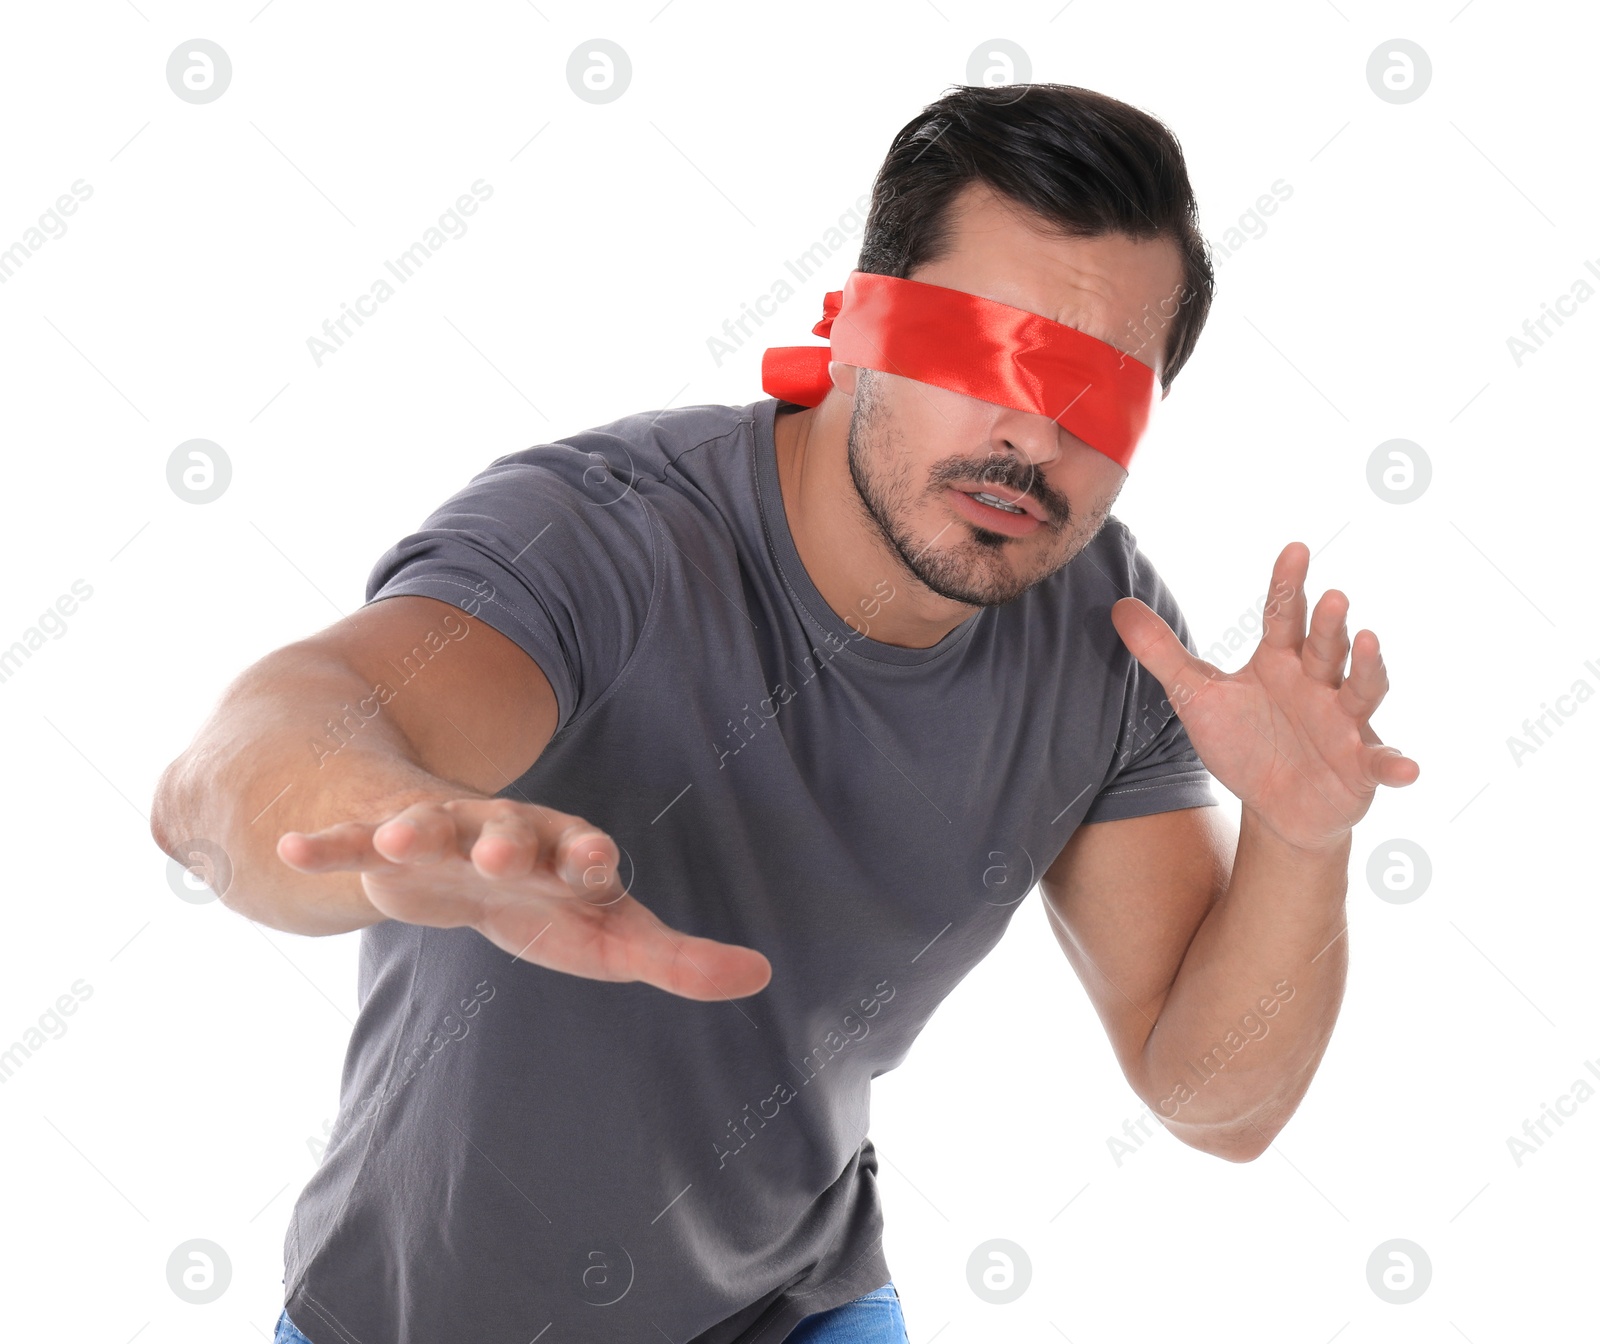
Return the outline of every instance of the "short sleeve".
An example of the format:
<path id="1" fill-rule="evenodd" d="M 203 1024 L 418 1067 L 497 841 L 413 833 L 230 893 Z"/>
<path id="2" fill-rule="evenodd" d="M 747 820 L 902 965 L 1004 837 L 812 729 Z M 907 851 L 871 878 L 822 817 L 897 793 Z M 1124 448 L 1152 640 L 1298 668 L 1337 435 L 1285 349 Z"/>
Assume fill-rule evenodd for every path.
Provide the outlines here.
<path id="1" fill-rule="evenodd" d="M 398 595 L 422 595 L 449 602 L 513 640 L 536 661 L 552 686 L 558 705 L 557 733 L 598 701 L 619 678 L 645 631 L 653 605 L 657 566 L 651 506 L 629 480 L 619 477 L 597 457 L 558 443 L 525 449 L 494 461 L 380 557 L 367 578 L 367 603 Z"/>
<path id="2" fill-rule="evenodd" d="M 1086 823 L 1121 819 L 1190 807 L 1218 805 L 1210 776 L 1195 751 L 1185 728 L 1159 682 L 1124 648 L 1127 667 L 1123 714 L 1114 760 L 1099 790 L 1082 819 Z M 1185 618 L 1164 582 L 1128 532 L 1127 545 L 1126 594 L 1140 598 L 1162 616 L 1192 654 L 1199 655 Z"/>

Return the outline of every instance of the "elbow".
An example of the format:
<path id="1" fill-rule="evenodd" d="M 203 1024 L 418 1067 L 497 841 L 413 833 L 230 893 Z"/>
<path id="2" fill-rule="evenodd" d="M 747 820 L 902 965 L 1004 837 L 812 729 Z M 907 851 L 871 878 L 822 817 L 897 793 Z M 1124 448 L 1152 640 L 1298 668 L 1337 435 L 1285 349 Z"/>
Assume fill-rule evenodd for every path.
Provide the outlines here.
<path id="1" fill-rule="evenodd" d="M 189 753 L 185 752 L 170 761 L 158 778 L 151 794 L 148 822 L 149 832 L 154 843 L 164 854 L 185 865 L 192 856 L 177 851 L 193 836 L 193 802 L 206 796 L 206 787 L 197 783 L 195 766 Z"/>
<path id="2" fill-rule="evenodd" d="M 1267 1151 L 1271 1140 L 1264 1140 L 1259 1136 L 1252 1136 L 1248 1139 L 1238 1138 L 1222 1142 L 1215 1141 L 1209 1144 L 1190 1143 L 1199 1150 L 1229 1162 L 1240 1163 L 1253 1162 Z"/>
<path id="3" fill-rule="evenodd" d="M 206 886 L 227 907 L 238 910 L 230 898 L 234 885 L 232 859 L 219 844 L 196 836 L 185 801 L 184 777 L 187 770 L 186 757 L 180 756 L 163 771 L 152 793 L 148 824 L 152 840 L 163 853 L 187 872 L 182 879 L 193 894 L 183 898 L 201 902 L 213 899 L 205 891 Z"/>
<path id="4" fill-rule="evenodd" d="M 173 858 L 174 842 L 171 823 L 173 786 L 181 758 L 170 763 L 159 777 L 151 797 L 148 821 L 150 835 L 157 847 L 164 853 Z"/>
<path id="5" fill-rule="evenodd" d="M 1226 1123 L 1188 1124 L 1164 1118 L 1162 1122 L 1173 1136 L 1194 1150 L 1234 1163 L 1253 1162 L 1266 1152 L 1277 1135 L 1279 1128 L 1264 1125 L 1249 1115 L 1241 1120 Z"/>

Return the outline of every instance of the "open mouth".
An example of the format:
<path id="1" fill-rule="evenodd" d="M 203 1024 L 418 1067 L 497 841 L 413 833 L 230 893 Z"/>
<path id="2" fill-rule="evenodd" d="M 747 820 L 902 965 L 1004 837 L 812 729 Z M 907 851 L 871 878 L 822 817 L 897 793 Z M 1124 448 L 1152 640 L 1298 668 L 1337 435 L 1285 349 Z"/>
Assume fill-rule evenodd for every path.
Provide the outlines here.
<path id="1" fill-rule="evenodd" d="M 1025 514 L 1026 510 L 1019 506 L 1010 504 L 996 496 L 985 492 L 976 492 L 972 497 L 992 507 L 1018 514 Z"/>
<path id="2" fill-rule="evenodd" d="M 1041 519 L 1021 503 L 1014 504 L 994 492 L 978 491 L 951 486 L 946 488 L 952 504 L 965 519 L 990 531 L 1008 536 L 1017 537 L 1028 535 L 1043 525 Z"/>

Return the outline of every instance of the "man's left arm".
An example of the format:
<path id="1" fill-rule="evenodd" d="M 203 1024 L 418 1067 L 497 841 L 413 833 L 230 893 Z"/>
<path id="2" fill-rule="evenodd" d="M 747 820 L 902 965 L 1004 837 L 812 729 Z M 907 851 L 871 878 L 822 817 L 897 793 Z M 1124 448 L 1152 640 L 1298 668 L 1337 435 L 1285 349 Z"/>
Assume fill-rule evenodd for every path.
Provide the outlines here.
<path id="1" fill-rule="evenodd" d="M 1252 1160 L 1263 1152 L 1299 1106 L 1327 1044 L 1342 1000 L 1347 960 L 1343 932 L 1348 841 L 1321 855 L 1291 851 L 1244 812 L 1238 826 L 1222 807 L 1196 807 L 1080 826 L 1040 883 L 1053 932 L 1090 996 L 1130 1086 L 1174 1135 L 1195 1148 L 1234 1161 Z"/>
<path id="2" fill-rule="evenodd" d="M 1345 595 L 1330 589 L 1318 603 L 1308 630 L 1305 585 L 1309 549 L 1292 542 L 1278 555 L 1260 643 L 1247 666 L 1230 675 L 1194 655 L 1158 613 L 1139 599 L 1123 598 L 1110 609 L 1121 640 L 1162 687 L 1202 765 L 1242 803 L 1237 833 L 1219 808 L 1196 807 L 1082 824 L 1040 882 L 1056 935 L 1090 995 L 1130 1084 L 1177 1137 L 1197 1148 L 1235 1161 L 1259 1157 L 1299 1104 L 1327 1044 L 1342 997 L 1347 963 L 1344 906 L 1352 831 L 1379 785 L 1409 785 L 1420 772 L 1416 762 L 1382 743 L 1368 722 L 1389 688 L 1374 633 L 1347 634 Z"/>

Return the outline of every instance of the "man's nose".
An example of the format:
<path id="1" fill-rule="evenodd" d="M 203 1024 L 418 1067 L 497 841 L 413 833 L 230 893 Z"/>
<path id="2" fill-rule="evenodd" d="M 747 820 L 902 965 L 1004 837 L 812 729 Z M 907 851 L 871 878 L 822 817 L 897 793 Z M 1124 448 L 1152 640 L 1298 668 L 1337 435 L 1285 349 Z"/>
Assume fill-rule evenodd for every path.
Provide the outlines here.
<path id="1" fill-rule="evenodd" d="M 1055 421 L 1039 414 L 1008 409 L 993 422 L 990 439 L 991 458 L 1016 458 L 1035 475 L 1041 474 L 1062 455 L 1062 431 Z"/>

